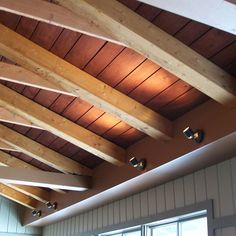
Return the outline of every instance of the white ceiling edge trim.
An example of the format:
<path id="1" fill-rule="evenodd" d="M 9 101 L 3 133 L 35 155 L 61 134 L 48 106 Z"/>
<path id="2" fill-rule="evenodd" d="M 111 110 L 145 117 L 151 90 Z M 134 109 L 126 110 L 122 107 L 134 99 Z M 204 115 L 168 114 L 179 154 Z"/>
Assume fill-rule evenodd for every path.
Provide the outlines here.
<path id="1" fill-rule="evenodd" d="M 28 224 L 28 226 L 44 226 L 67 218 L 97 207 L 118 199 L 126 197 L 135 193 L 139 192 L 157 185 L 159 185 L 179 177 L 184 175 L 186 175 L 195 171 L 231 158 L 236 157 L 236 132 L 235 132 L 209 144 L 202 147 L 154 169 L 116 186 L 84 200 L 45 217 Z"/>
<path id="2" fill-rule="evenodd" d="M 191 19 L 202 23 L 222 30 L 230 33 L 236 35 L 236 4 L 223 0 L 199 0 L 195 1 L 183 0 L 139 0 L 139 1 L 159 8 Z"/>

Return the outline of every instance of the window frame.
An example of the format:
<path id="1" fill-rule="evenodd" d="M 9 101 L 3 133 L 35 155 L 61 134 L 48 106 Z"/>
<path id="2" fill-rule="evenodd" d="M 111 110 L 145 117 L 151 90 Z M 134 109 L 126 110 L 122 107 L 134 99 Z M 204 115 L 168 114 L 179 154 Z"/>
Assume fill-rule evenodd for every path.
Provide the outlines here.
<path id="1" fill-rule="evenodd" d="M 182 207 L 165 212 L 150 216 L 144 217 L 139 218 L 124 222 L 123 222 L 113 225 L 106 226 L 102 228 L 89 233 L 89 232 L 84 235 L 85 236 L 92 236 L 90 235 L 98 236 L 109 236 L 109 232 L 110 233 L 117 231 L 124 231 L 132 228 L 136 228 L 141 227 L 141 236 L 147 236 L 147 229 L 148 229 L 147 225 L 150 225 L 155 223 L 156 222 L 160 222 L 173 218 L 177 218 L 181 216 L 187 216 L 197 212 L 204 211 L 206 211 L 207 222 L 208 232 L 208 236 L 214 236 L 213 213 L 213 200 L 207 200 L 202 202 L 187 206 Z"/>
<path id="2" fill-rule="evenodd" d="M 181 217 L 180 215 L 179 219 L 172 219 L 174 220 L 168 219 L 170 220 L 169 222 L 167 218 L 167 222 L 163 223 L 155 224 L 151 223 L 151 225 L 146 224 L 147 229 L 148 233 L 146 233 L 146 235 L 151 236 L 153 236 L 153 229 L 160 227 L 165 225 L 172 224 L 176 223 L 177 225 L 177 236 L 181 236 L 180 233 L 180 224 L 184 222 L 186 222 L 197 219 L 206 218 L 208 223 L 207 212 L 204 213 L 191 216 Z M 198 213 L 197 211 L 196 213 Z M 208 224 L 207 225 L 208 228 Z"/>

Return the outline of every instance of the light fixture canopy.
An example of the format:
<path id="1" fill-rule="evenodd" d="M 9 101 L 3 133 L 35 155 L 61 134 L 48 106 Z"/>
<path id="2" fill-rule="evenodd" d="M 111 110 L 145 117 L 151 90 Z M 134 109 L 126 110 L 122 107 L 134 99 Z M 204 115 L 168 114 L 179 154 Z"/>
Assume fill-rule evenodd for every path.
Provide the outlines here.
<path id="1" fill-rule="evenodd" d="M 50 201 L 46 203 L 46 205 L 48 209 L 52 209 L 56 210 L 57 208 L 57 202 L 53 202 L 52 204 Z"/>
<path id="2" fill-rule="evenodd" d="M 129 161 L 129 164 L 135 168 L 137 168 L 137 169 L 142 171 L 143 170 L 146 168 L 146 160 L 144 159 L 137 160 L 137 159 L 136 157 L 132 157 Z"/>
<path id="3" fill-rule="evenodd" d="M 32 212 L 32 215 L 35 216 L 41 217 L 42 213 L 41 210 L 36 210 L 35 208 Z"/>
<path id="4" fill-rule="evenodd" d="M 183 134 L 184 134 L 186 138 L 191 139 L 192 139 L 197 143 L 201 143 L 203 141 L 204 137 L 204 132 L 202 130 L 198 129 L 197 128 L 194 132 L 190 127 L 188 127 L 183 130 Z"/>

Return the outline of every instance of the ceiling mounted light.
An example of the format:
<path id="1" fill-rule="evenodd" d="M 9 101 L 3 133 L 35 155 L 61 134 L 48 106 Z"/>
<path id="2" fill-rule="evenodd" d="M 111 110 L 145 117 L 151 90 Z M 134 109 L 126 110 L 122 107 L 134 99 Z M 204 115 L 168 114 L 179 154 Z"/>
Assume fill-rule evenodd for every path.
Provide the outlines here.
<path id="1" fill-rule="evenodd" d="M 48 209 L 52 209 L 56 210 L 57 208 L 57 202 L 52 202 L 54 203 L 48 202 L 47 201 L 46 205 Z"/>
<path id="2" fill-rule="evenodd" d="M 42 213 L 41 210 L 36 210 L 36 209 L 32 211 L 32 215 L 35 216 L 36 216 L 40 217 Z"/>
<path id="3" fill-rule="evenodd" d="M 198 129 L 194 131 L 189 127 L 187 127 L 187 128 L 183 130 L 183 134 L 189 139 L 193 139 L 196 143 L 201 143 L 203 141 L 204 137 L 204 133 L 203 131 Z"/>
<path id="4" fill-rule="evenodd" d="M 146 167 L 146 161 L 145 159 L 137 160 L 136 157 L 133 157 L 129 160 L 129 164 L 135 168 L 136 168 L 140 170 L 144 170 Z"/>

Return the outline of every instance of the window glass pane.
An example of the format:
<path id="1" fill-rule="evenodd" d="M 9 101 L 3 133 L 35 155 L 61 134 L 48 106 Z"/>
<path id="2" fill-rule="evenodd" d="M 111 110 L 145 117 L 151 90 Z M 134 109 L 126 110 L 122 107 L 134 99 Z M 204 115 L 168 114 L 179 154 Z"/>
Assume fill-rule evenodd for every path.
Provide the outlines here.
<path id="1" fill-rule="evenodd" d="M 207 218 L 205 217 L 203 218 L 195 219 L 184 222 L 183 221 L 180 225 L 180 228 L 181 236 L 197 236 L 201 235 L 202 236 L 206 236 L 208 235 L 207 230 Z"/>
<path id="2" fill-rule="evenodd" d="M 177 223 L 172 223 L 174 224 L 168 224 L 159 226 L 152 229 L 152 236 L 177 236 Z"/>
<path id="3" fill-rule="evenodd" d="M 141 231 L 135 231 L 131 232 L 129 232 L 122 234 L 125 236 L 141 236 Z"/>

